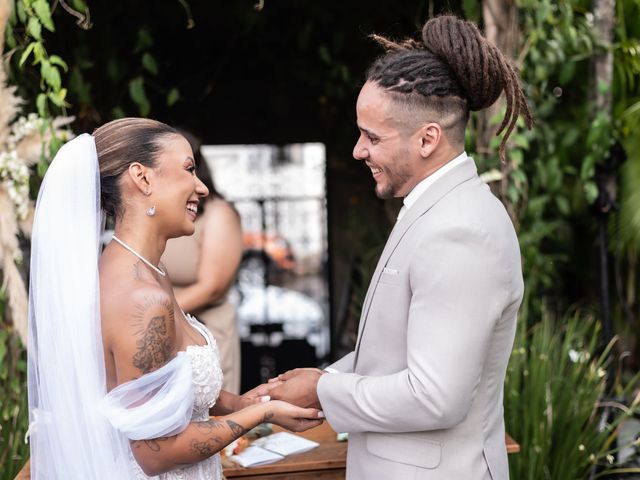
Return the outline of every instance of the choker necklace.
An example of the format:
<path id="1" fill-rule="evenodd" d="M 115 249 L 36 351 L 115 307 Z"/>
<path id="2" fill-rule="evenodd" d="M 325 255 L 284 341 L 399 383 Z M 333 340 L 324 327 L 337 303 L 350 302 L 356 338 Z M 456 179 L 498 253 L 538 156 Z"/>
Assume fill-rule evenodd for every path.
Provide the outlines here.
<path id="1" fill-rule="evenodd" d="M 114 235 L 112 235 L 112 239 L 114 240 L 126 249 L 137 257 L 148 266 L 162 276 L 166 276 L 166 272 L 165 272 L 150 262 L 137 252 L 131 247 L 121 240 Z"/>

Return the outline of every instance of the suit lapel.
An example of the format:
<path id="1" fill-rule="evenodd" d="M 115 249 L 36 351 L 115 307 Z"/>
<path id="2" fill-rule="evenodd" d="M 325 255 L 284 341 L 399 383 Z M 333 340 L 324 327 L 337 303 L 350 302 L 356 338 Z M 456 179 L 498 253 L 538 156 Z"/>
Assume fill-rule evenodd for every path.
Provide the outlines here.
<path id="1" fill-rule="evenodd" d="M 472 159 L 470 157 L 462 163 L 445 174 L 426 190 L 406 213 L 401 220 L 396 223 L 386 243 L 370 282 L 362 309 L 354 364 L 354 368 L 357 363 L 360 346 L 370 307 L 380 276 L 389 259 L 410 227 L 423 215 L 427 212 L 440 200 L 459 185 L 477 176 L 476 167 Z"/>

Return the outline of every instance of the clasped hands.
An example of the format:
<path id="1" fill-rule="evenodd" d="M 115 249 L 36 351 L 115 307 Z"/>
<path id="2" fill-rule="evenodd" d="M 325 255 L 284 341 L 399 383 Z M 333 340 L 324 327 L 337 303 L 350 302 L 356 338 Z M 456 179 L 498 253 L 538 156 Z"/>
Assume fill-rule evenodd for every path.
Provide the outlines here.
<path id="1" fill-rule="evenodd" d="M 316 368 L 299 368 L 289 371 L 269 380 L 268 385 L 274 386 L 270 391 L 271 398 L 283 400 L 289 403 L 305 408 L 316 408 L 321 410 L 321 406 L 317 393 L 317 384 L 320 377 L 324 372 Z"/>
<path id="2" fill-rule="evenodd" d="M 277 400 L 282 400 L 297 406 L 304 408 L 314 408 L 321 409 L 316 389 L 319 378 L 324 372 L 316 368 L 296 368 L 271 379 L 268 382 L 258 386 L 242 395 L 239 400 L 246 406 L 250 404 L 272 399 Z"/>

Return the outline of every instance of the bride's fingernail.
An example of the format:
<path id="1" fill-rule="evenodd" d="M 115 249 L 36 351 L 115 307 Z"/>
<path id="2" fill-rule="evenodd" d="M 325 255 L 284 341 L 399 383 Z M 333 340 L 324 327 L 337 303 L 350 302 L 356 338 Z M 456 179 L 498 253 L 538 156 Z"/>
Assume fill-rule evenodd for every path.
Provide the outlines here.
<path id="1" fill-rule="evenodd" d="M 260 402 L 263 403 L 267 402 L 271 400 L 271 397 L 267 395 L 260 397 Z"/>
<path id="2" fill-rule="evenodd" d="M 318 418 L 325 418 L 325 415 L 323 411 L 319 411 L 317 415 Z"/>

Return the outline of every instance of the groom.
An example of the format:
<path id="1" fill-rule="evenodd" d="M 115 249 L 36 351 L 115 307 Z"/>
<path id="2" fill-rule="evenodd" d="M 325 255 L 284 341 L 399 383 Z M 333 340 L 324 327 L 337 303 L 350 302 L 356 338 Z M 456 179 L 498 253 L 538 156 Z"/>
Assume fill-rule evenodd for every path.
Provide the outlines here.
<path id="1" fill-rule="evenodd" d="M 285 381 L 271 391 L 271 396 L 304 405 L 320 405 L 334 431 L 349 432 L 347 479 L 503 480 L 508 478 L 503 411 L 503 382 L 515 332 L 517 313 L 524 293 L 519 248 L 514 228 L 502 204 L 479 178 L 473 160 L 464 153 L 465 130 L 470 111 L 488 107 L 505 91 L 508 105 L 505 121 L 507 136 L 520 113 L 531 120 L 515 71 L 501 53 L 484 39 L 473 24 L 448 15 L 430 20 L 423 28 L 423 42 L 406 41 L 399 45 L 382 38 L 378 39 L 390 50 L 372 65 L 356 102 L 357 120 L 360 136 L 352 154 L 371 170 L 379 198 L 404 197 L 404 204 L 374 273 L 363 306 L 356 349 L 323 372 L 315 369 L 296 369 L 278 377 Z M 499 150 L 503 156 L 506 137 Z"/>

